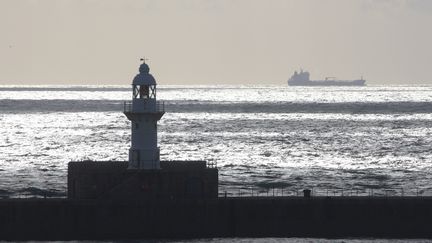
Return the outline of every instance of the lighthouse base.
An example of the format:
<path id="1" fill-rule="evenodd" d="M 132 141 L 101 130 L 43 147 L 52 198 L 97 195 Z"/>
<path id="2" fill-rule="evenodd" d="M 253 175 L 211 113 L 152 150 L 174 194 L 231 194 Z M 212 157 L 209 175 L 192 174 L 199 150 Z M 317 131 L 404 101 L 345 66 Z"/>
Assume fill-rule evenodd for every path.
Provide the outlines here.
<path id="1" fill-rule="evenodd" d="M 191 198 L 217 198 L 218 194 L 218 172 L 217 168 L 208 167 L 206 161 L 160 161 L 161 169 L 147 170 L 138 170 L 128 169 L 128 162 L 103 162 L 85 161 L 83 162 L 70 162 L 68 166 L 68 199 L 102 199 L 125 200 L 166 199 Z"/>

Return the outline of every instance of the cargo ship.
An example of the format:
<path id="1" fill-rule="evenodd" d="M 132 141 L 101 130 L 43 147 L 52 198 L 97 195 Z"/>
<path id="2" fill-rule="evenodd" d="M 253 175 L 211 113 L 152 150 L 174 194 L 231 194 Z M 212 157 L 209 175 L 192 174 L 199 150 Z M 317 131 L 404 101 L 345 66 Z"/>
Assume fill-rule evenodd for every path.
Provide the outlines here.
<path id="1" fill-rule="evenodd" d="M 288 81 L 288 85 L 291 86 L 365 86 L 366 81 L 362 78 L 355 80 L 337 80 L 336 78 L 332 77 L 327 77 L 323 80 L 310 80 L 310 72 L 301 70 L 300 72 L 295 71 L 294 73 Z"/>

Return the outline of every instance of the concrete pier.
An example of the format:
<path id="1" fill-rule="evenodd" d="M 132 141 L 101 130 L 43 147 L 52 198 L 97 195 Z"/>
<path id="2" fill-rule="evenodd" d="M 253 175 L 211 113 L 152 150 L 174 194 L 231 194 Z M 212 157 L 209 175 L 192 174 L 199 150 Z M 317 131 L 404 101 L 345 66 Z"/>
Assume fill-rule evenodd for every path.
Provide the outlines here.
<path id="1" fill-rule="evenodd" d="M 157 238 L 198 238 L 221 237 L 323 237 L 330 238 L 351 237 L 398 238 L 432 238 L 432 197 L 423 198 L 415 197 L 382 198 L 360 197 L 281 197 L 249 198 L 236 198 L 152 200 L 125 201 L 107 200 L 30 199 L 0 200 L 0 240 L 67 240 L 90 239 L 134 239 Z"/>

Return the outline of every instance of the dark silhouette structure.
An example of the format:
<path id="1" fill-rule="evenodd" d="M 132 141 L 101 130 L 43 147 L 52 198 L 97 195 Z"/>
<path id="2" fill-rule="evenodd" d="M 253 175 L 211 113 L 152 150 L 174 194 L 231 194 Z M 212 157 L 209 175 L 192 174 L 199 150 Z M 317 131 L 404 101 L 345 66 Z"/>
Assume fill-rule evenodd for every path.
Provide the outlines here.
<path id="1" fill-rule="evenodd" d="M 217 198 L 218 194 L 218 173 L 217 168 L 207 167 L 206 161 L 160 161 L 161 169 L 145 170 L 129 170 L 127 162 L 93 162 L 70 162 L 68 168 L 68 199 L 102 199 L 115 200 L 153 200 L 190 199 L 204 199 Z"/>

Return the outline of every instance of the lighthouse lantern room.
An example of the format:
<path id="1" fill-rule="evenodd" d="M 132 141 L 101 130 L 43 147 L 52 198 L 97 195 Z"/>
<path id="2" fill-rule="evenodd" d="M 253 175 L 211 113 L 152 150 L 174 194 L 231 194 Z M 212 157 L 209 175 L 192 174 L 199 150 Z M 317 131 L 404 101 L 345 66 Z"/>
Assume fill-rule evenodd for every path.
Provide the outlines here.
<path id="1" fill-rule="evenodd" d="M 125 102 L 124 107 L 124 113 L 131 122 L 131 129 L 132 133 L 131 138 L 131 146 L 129 152 L 129 169 L 160 169 L 159 149 L 157 141 L 157 123 L 164 114 L 164 106 L 163 102 L 157 102 L 156 97 L 156 82 L 154 78 L 149 72 L 149 66 L 146 64 L 144 59 L 140 59 L 144 61 L 140 66 L 139 70 L 139 74 L 136 75 L 132 83 L 132 102 Z"/>

